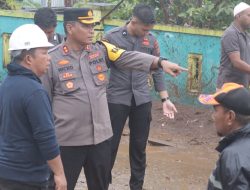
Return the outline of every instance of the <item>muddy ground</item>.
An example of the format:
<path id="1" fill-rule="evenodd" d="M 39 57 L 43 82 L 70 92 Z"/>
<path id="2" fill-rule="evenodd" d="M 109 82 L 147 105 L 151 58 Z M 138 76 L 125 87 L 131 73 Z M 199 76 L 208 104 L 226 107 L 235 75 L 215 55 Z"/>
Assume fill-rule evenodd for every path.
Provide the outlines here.
<path id="1" fill-rule="evenodd" d="M 205 109 L 191 106 L 177 105 L 178 113 L 175 118 L 175 120 L 168 120 L 162 116 L 161 103 L 154 102 L 152 112 L 153 119 L 151 124 L 150 139 L 157 140 L 166 144 L 168 146 L 159 146 L 148 142 L 147 151 L 147 166 L 144 187 L 145 190 L 202 190 L 206 189 L 207 180 L 215 164 L 218 154 L 214 149 L 219 139 L 216 134 L 211 118 L 212 109 Z M 128 152 L 128 136 L 129 130 L 126 126 L 122 139 L 115 167 L 113 171 L 113 183 L 108 190 L 129 190 L 129 185 L 128 185 L 130 174 Z M 80 190 L 86 189 L 86 182 L 83 175 L 81 175 L 77 185 L 76 190 Z"/>

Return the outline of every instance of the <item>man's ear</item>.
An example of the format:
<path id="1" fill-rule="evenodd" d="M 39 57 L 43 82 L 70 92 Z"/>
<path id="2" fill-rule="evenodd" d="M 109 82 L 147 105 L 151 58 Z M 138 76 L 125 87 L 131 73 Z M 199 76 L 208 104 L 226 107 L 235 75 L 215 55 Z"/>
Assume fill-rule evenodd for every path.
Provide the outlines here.
<path id="1" fill-rule="evenodd" d="M 228 114 L 229 123 L 231 123 L 231 124 L 235 121 L 236 117 L 236 115 L 234 111 L 232 110 L 231 109 L 228 113 L 229 115 Z"/>
<path id="2" fill-rule="evenodd" d="M 31 65 L 32 61 L 32 57 L 33 58 L 30 54 L 26 54 L 28 55 L 25 55 L 24 60 L 26 64 Z"/>
<path id="3" fill-rule="evenodd" d="M 72 34 L 72 31 L 73 25 L 69 23 L 66 24 L 66 29 L 68 34 Z"/>
<path id="4" fill-rule="evenodd" d="M 132 17 L 130 21 L 132 24 L 136 24 L 138 21 L 139 20 L 135 17 Z"/>

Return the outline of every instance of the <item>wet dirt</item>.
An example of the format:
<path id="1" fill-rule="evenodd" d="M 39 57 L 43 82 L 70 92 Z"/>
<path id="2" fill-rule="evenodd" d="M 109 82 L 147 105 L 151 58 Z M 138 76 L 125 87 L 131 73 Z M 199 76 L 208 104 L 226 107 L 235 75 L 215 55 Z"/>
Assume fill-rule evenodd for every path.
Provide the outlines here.
<path id="1" fill-rule="evenodd" d="M 167 144 L 169 146 L 158 146 L 148 143 L 147 150 L 147 165 L 144 186 L 144 190 L 202 190 L 206 189 L 207 181 L 210 174 L 215 165 L 218 155 L 214 149 L 216 146 L 219 140 L 214 129 L 211 117 L 212 109 L 205 109 L 192 106 L 180 105 L 176 105 L 178 112 L 175 117 L 175 120 L 167 120 L 162 114 L 161 104 L 154 101 L 152 111 L 152 121 L 151 125 L 150 138 Z M 115 166 L 113 170 L 113 183 L 108 190 L 129 190 L 129 180 L 130 174 L 128 150 L 129 135 L 129 128 L 125 127 L 120 146 Z M 77 185 L 76 190 L 87 189 L 85 180 L 83 175 L 81 175 Z"/>

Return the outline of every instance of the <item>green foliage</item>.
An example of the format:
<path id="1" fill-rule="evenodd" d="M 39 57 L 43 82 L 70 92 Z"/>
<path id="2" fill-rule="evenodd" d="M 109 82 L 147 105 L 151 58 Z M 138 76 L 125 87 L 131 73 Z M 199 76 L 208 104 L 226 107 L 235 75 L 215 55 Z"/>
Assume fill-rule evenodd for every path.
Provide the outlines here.
<path id="1" fill-rule="evenodd" d="M 11 10 L 12 9 L 16 9 L 17 8 L 17 4 L 15 0 L 0 0 L 0 9 Z"/>
<path id="2" fill-rule="evenodd" d="M 38 8 L 42 6 L 40 4 L 35 2 L 32 0 L 0 0 L 0 9 L 13 10 L 18 10 L 22 8 L 23 7 L 34 8 Z"/>
<path id="3" fill-rule="evenodd" d="M 115 19 L 119 19 L 126 20 L 130 18 L 133 7 L 138 3 L 146 3 L 151 5 L 155 10 L 157 21 L 159 23 L 163 23 L 176 25 L 197 27 L 215 29 L 225 29 L 233 20 L 233 7 L 243 0 L 153 0 L 125 0 L 121 6 L 116 10 L 112 13 L 111 18 Z M 99 0 L 99 2 L 103 2 L 117 4 L 120 0 L 110 0 L 102 1 L 104 0 Z M 89 2 L 98 2 L 98 0 L 89 0 Z M 245 0 L 245 2 L 250 4 L 250 0 Z"/>
<path id="4" fill-rule="evenodd" d="M 156 18 L 158 23 L 162 23 L 176 25 L 197 27 L 215 29 L 225 29 L 233 20 L 233 7 L 243 0 L 124 0 L 122 4 L 111 14 L 111 19 L 117 19 L 128 20 L 131 16 L 132 10 L 135 5 L 139 3 L 145 3 L 151 5 L 155 10 Z M 5 9 L 18 9 L 21 7 L 38 8 L 41 6 L 32 0 L 0 0 L 0 8 Z M 93 3 L 94 2 L 118 4 L 121 0 L 78 0 L 74 7 L 82 7 L 82 5 L 89 2 Z M 244 0 L 244 2 L 250 4 L 250 0 Z"/>
<path id="5" fill-rule="evenodd" d="M 40 4 L 35 2 L 31 0 L 24 0 L 22 4 L 22 7 L 35 8 L 39 8 L 42 6 Z"/>
<path id="6" fill-rule="evenodd" d="M 227 27 L 233 20 L 233 7 L 240 1 L 232 1 L 234 0 L 228 1 L 222 1 L 218 2 L 209 0 L 202 1 L 202 5 L 200 7 L 194 6 L 195 2 L 195 0 L 192 1 L 188 0 L 182 0 L 183 3 L 183 1 L 187 1 L 191 4 L 186 4 L 187 6 L 185 11 L 185 9 L 177 10 L 174 9 L 174 5 L 172 10 L 176 15 L 177 21 L 179 21 L 180 22 L 176 24 L 182 25 L 186 25 L 204 28 L 217 29 L 223 29 Z"/>

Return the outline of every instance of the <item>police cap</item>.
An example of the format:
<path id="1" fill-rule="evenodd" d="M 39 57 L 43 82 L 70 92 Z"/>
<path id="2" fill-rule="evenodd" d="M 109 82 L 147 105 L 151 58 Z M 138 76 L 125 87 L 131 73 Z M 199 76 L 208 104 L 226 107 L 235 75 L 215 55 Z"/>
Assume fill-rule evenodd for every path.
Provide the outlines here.
<path id="1" fill-rule="evenodd" d="M 66 8 L 64 11 L 64 22 L 71 21 L 78 21 L 85 24 L 93 24 L 97 22 L 98 22 L 98 20 L 94 18 L 93 10 L 89 8 Z"/>

